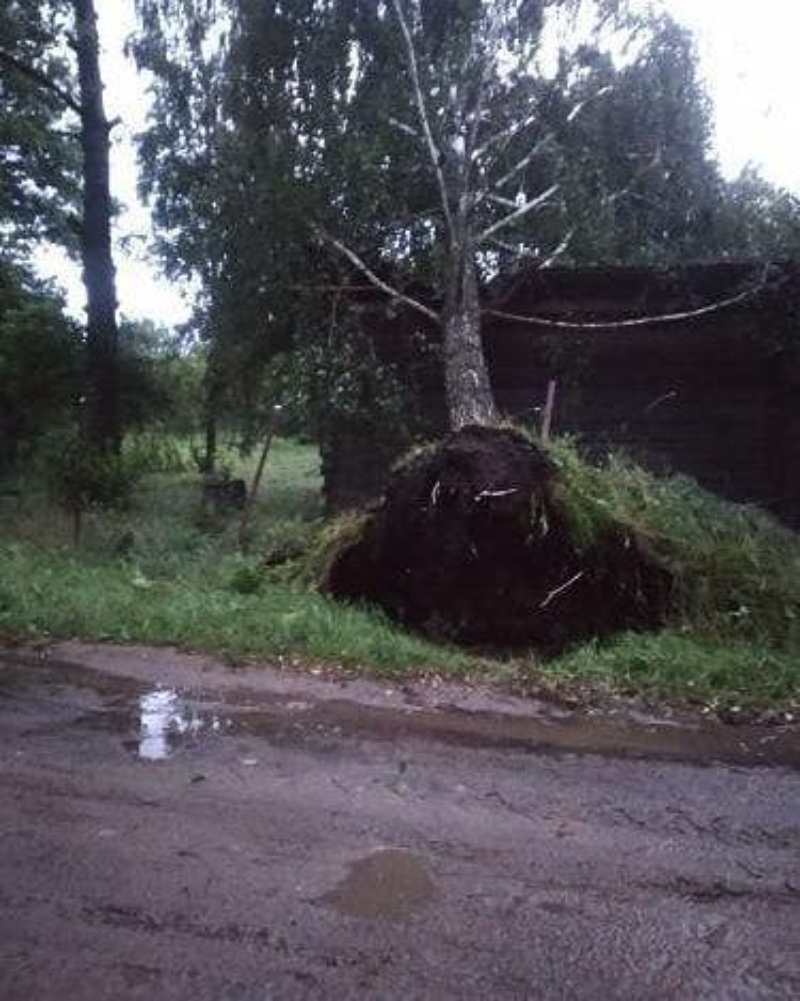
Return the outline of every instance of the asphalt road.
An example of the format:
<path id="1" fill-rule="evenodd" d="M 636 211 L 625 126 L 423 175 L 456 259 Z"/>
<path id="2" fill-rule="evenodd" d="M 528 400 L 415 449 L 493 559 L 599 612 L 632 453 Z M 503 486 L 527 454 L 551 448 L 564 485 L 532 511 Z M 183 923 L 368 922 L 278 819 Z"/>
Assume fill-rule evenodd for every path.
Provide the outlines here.
<path id="1" fill-rule="evenodd" d="M 118 651 L 67 645 L 47 655 L 0 653 L 0 998 L 82 1000 L 394 998 L 735 999 L 800 998 L 800 736 L 790 728 L 723 728 L 624 713 L 608 718 L 587 717 L 550 706 L 443 687 L 340 684 L 273 671 L 231 672 L 205 659 L 144 650 Z"/>

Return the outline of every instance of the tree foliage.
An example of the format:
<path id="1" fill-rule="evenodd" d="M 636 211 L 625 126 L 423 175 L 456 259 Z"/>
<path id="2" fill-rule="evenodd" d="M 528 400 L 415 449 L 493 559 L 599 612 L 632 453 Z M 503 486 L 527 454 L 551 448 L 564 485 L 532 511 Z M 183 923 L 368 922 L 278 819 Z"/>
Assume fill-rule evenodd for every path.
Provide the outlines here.
<path id="1" fill-rule="evenodd" d="M 569 61 L 563 57 L 554 84 L 557 100 L 590 102 L 558 140 L 567 194 L 559 224 L 575 229 L 567 255 L 573 263 L 613 263 L 663 266 L 717 255 L 719 251 L 719 218 L 723 201 L 723 183 L 711 151 L 712 111 L 699 80 L 693 42 L 688 32 L 663 14 L 646 24 L 647 39 L 634 58 L 617 67 L 610 53 L 583 45 Z M 607 89 L 601 100 L 590 100 L 600 84 Z"/>
<path id="2" fill-rule="evenodd" d="M 74 79 L 63 43 L 68 23 L 67 6 L 62 0 L 32 3 L 27 0 L 5 0 L 0 10 L 0 253 L 19 255 L 33 239 L 45 239 L 75 247 L 77 239 L 75 211 L 79 194 L 80 149 L 74 118 L 65 112 L 64 95 L 72 90 Z"/>
<path id="3" fill-rule="evenodd" d="M 80 393 L 80 343 L 76 326 L 64 317 L 62 300 L 46 285 L 18 265 L 0 262 L 0 471 L 9 468 L 33 446 L 45 432 L 68 421 Z"/>
<path id="4" fill-rule="evenodd" d="M 518 266 L 600 262 L 668 265 L 681 261 L 779 252 L 789 246 L 796 206 L 767 188 L 758 195 L 724 182 L 711 152 L 712 123 L 690 36 L 669 17 L 612 0 L 560 3 L 545 0 L 405 0 L 400 6 L 416 58 L 419 89 L 428 109 L 438 162 L 426 156 L 406 37 L 394 4 L 360 0 L 302 0 L 289 4 L 259 0 L 137 0 L 142 27 L 134 49 L 141 65 L 154 74 L 155 114 L 141 146 L 146 191 L 155 205 L 161 251 L 172 274 L 192 277 L 199 287 L 197 322 L 208 342 L 211 381 L 246 411 L 257 405 L 263 372 L 275 354 L 300 343 L 315 366 L 326 350 L 345 358 L 344 338 L 330 348 L 330 294 L 354 263 L 311 235 L 327 234 L 391 280 L 400 294 L 421 280 L 445 293 L 454 262 L 447 252 L 447 212 L 455 217 L 466 180 L 475 200 L 469 211 L 471 238 L 490 232 L 472 252 L 480 281 Z M 491 227 L 552 189 L 550 196 L 494 231 Z M 473 124 L 475 148 L 465 156 Z M 767 224 L 760 206 L 770 202 Z"/>
<path id="5" fill-rule="evenodd" d="M 87 301 L 87 333 L 85 341 L 85 385 L 84 432 L 87 443 L 102 451 L 119 449 L 121 430 L 117 401 L 119 397 L 115 275 L 111 245 L 111 202 L 109 186 L 110 126 L 104 113 L 95 0 L 46 0 L 38 5 L 11 0 L 0 14 L 0 60 L 3 102 L 0 125 L 0 257 L 9 261 L 36 240 L 79 246 Z M 80 214 L 74 212 L 78 194 L 81 200 Z"/>

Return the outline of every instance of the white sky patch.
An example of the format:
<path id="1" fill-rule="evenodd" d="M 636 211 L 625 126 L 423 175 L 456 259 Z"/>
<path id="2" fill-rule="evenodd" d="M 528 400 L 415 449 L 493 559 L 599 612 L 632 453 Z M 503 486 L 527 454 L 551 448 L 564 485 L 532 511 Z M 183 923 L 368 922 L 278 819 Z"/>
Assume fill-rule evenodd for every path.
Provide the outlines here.
<path id="1" fill-rule="evenodd" d="M 717 147 L 722 168 L 728 178 L 736 176 L 750 161 L 772 182 L 800 193 L 800 107 L 796 96 L 800 93 L 800 61 L 796 55 L 800 35 L 800 2 L 796 0 L 760 0 L 756 5 L 750 0 L 665 0 L 668 10 L 695 33 L 703 79 L 715 106 Z"/>
<path id="2" fill-rule="evenodd" d="M 717 154 L 725 176 L 734 178 L 747 163 L 752 163 L 771 181 L 800 193 L 800 109 L 796 103 L 800 87 L 800 61 L 795 52 L 800 34 L 800 0 L 761 0 L 755 8 L 751 0 L 656 0 L 695 33 L 701 74 L 714 104 Z M 114 130 L 112 156 L 112 195 L 126 207 L 114 225 L 118 247 L 116 258 L 121 313 L 129 317 L 148 318 L 168 326 L 181 323 L 189 317 L 191 292 L 167 281 L 145 252 L 153 230 L 149 212 L 138 198 L 135 134 L 146 125 L 149 103 L 145 82 L 123 51 L 126 37 L 135 29 L 134 0 L 102 0 L 98 5 L 108 118 L 123 120 Z M 56 248 L 46 248 L 36 258 L 39 270 L 65 287 L 71 311 L 81 316 L 85 300 L 78 267 Z M 122 251 L 120 240 L 139 249 Z M 650 0 L 633 0 L 645 7 Z"/>

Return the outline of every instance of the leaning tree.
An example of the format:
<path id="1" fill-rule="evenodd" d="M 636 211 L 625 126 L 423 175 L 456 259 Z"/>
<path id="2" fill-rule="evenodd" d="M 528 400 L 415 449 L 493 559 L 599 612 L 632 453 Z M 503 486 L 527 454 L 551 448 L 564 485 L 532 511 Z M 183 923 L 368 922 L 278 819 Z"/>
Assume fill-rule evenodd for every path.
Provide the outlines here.
<path id="1" fill-rule="evenodd" d="M 551 204 L 559 192 L 558 182 L 530 192 L 525 185 L 526 172 L 553 136 L 541 130 L 543 92 L 530 68 L 544 23 L 546 3 L 527 0 L 501 0 L 495 3 L 446 4 L 436 10 L 423 0 L 391 0 L 404 56 L 408 111 L 392 115 L 391 122 L 424 159 L 435 188 L 436 202 L 425 224 L 436 244 L 441 284 L 441 305 L 435 309 L 391 287 L 350 246 L 321 228 L 317 232 L 379 288 L 442 326 L 445 386 L 450 424 L 455 429 L 472 424 L 494 424 L 498 418 L 482 344 L 479 275 L 482 255 L 510 247 L 516 226 Z"/>
<path id="2" fill-rule="evenodd" d="M 481 288 L 489 276 L 511 272 L 523 262 L 544 268 L 555 261 L 665 263 L 692 253 L 711 253 L 721 178 L 708 152 L 711 120 L 698 88 L 690 39 L 666 17 L 630 13 L 629 5 L 613 0 L 397 0 L 339 0 L 292 4 L 265 0 L 137 0 L 141 28 L 135 48 L 140 64 L 153 74 L 155 103 L 141 147 L 145 189 L 153 201 L 160 254 L 174 276 L 192 276 L 200 290 L 198 324 L 209 345 L 209 415 L 220 389 L 246 406 L 275 351 L 317 340 L 326 344 L 324 368 L 349 354 L 342 318 L 354 312 L 334 308 L 343 271 L 355 268 L 386 295 L 436 322 L 443 331 L 445 379 L 452 425 L 492 422 L 496 414 L 481 344 Z M 435 292 L 425 303 L 408 290 L 424 284 Z M 318 292 L 327 288 L 335 290 L 330 311 Z"/>
<path id="3" fill-rule="evenodd" d="M 587 216 L 603 217 L 609 230 L 632 231 L 629 219 L 620 226 L 620 209 L 638 199 L 633 215 L 645 218 L 640 203 L 648 203 L 647 235 L 681 232 L 683 248 L 709 246 L 714 215 L 720 206 L 719 177 L 708 154 L 709 118 L 694 77 L 690 41 L 668 18 L 635 19 L 624 4 L 600 0 L 555 3 L 550 0 L 470 0 L 434 4 L 428 0 L 393 0 L 383 16 L 397 24 L 396 45 L 402 55 L 402 85 L 392 81 L 390 123 L 403 137 L 418 167 L 423 164 L 435 197 L 427 213 L 416 213 L 412 226 L 426 235 L 435 265 L 437 306 L 419 300 L 390 283 L 364 254 L 336 232 L 318 225 L 317 234 L 384 293 L 435 322 L 442 330 L 447 409 L 451 428 L 495 424 L 497 414 L 481 338 L 483 308 L 479 292 L 482 278 L 527 261 L 544 268 L 569 251 Z M 588 15 L 595 16 L 595 40 L 562 57 L 560 73 L 548 74 L 542 67 L 548 48 L 555 52 L 576 24 L 569 18 Z M 637 33 L 657 42 L 628 74 L 616 72 L 597 35 L 615 36 L 615 48 L 636 47 Z M 605 103 L 617 107 L 617 124 L 639 127 L 639 135 L 625 135 L 614 129 L 600 139 L 600 156 L 589 147 L 592 132 L 578 130 Z M 643 101 L 618 100 L 617 88 L 632 85 L 652 91 L 651 125 L 635 121 Z M 586 330 L 591 324 L 552 323 L 537 317 L 514 316 L 515 322 Z M 725 307 L 753 293 L 758 287 L 700 309 L 700 313 Z M 685 317 L 679 315 L 629 320 L 634 326 Z M 395 264 L 403 256 L 396 243 L 385 258 Z M 636 151 L 625 163 L 626 142 Z"/>

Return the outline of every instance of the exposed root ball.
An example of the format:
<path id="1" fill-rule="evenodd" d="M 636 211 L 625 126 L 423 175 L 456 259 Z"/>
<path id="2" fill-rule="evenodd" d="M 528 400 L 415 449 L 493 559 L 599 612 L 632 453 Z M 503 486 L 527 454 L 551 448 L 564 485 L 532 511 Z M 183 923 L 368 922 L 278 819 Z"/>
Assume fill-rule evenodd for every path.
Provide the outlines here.
<path id="1" fill-rule="evenodd" d="M 552 652 L 573 641 L 629 628 L 643 629 L 659 627 L 665 618 L 670 588 L 669 575 L 636 538 L 607 517 L 599 524 L 591 542 L 578 541 L 571 530 L 568 506 L 559 494 L 557 469 L 545 452 L 519 433 L 507 430 L 471 427 L 450 435 L 437 447 L 413 457 L 395 471 L 382 506 L 367 520 L 359 539 L 346 545 L 331 564 L 326 585 L 333 596 L 375 602 L 402 623 L 464 642 L 497 645 L 530 645 Z"/>

